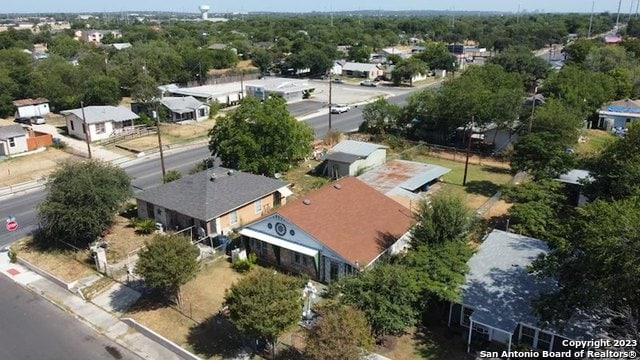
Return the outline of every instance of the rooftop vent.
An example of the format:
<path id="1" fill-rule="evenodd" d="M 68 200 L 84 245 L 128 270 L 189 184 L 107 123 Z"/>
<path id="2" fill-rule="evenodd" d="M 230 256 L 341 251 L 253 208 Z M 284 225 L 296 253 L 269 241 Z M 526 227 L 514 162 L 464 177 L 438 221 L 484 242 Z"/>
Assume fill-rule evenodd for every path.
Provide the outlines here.
<path id="1" fill-rule="evenodd" d="M 335 185 L 334 183 L 334 188 L 340 190 L 342 187 L 342 185 L 337 183 Z"/>
<path id="2" fill-rule="evenodd" d="M 232 176 L 234 173 L 234 171 L 233 170 L 229 170 L 227 173 L 228 176 Z"/>
<path id="3" fill-rule="evenodd" d="M 303 202 L 303 204 L 308 205 L 310 205 L 311 204 L 311 200 L 309 199 L 304 199 Z"/>
<path id="4" fill-rule="evenodd" d="M 217 181 L 216 180 L 216 175 L 215 173 L 211 173 L 210 176 L 210 180 L 213 182 Z"/>

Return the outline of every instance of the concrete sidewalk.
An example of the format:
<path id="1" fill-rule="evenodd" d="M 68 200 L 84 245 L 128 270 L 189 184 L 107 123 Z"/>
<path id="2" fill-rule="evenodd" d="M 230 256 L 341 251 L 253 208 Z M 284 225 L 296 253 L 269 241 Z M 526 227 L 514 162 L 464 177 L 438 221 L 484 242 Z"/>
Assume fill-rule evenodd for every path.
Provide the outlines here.
<path id="1" fill-rule="evenodd" d="M 17 283 L 40 295 L 94 329 L 99 333 L 127 348 L 144 359 L 181 359 L 176 354 L 165 347 L 139 333 L 112 314 L 104 310 L 97 305 L 86 301 L 66 290 L 49 280 L 18 264 L 10 263 L 7 251 L 0 251 L 0 272 Z"/>

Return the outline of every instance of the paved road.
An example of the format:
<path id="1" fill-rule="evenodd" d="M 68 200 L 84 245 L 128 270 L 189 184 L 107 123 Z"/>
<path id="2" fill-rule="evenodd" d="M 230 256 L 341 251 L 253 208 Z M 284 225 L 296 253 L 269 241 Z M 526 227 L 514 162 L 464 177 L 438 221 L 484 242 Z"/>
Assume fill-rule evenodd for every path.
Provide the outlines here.
<path id="1" fill-rule="evenodd" d="M 352 109 L 345 113 L 332 115 L 332 128 L 334 131 L 349 132 L 357 130 L 363 120 L 362 117 L 362 112 L 363 106 L 353 107 L 352 105 Z M 318 139 L 322 138 L 328 131 L 329 114 L 322 114 L 305 120 L 314 130 L 314 137 Z M 410 94 L 420 89 L 415 89 L 399 93 L 398 95 L 388 98 L 389 102 L 400 105 L 405 103 Z M 438 88 L 443 84 L 440 82 L 428 85 L 427 88 Z"/>
<path id="2" fill-rule="evenodd" d="M 0 359 L 51 359 L 84 360 L 88 359 L 105 360 L 123 359 L 127 360 L 140 359 L 137 355 L 95 332 L 90 328 L 71 317 L 52 304 L 35 294 L 22 288 L 0 274 L 0 303 L 3 308 L 0 329 Z M 7 256 L 4 252 L 0 256 Z"/>
<path id="3" fill-rule="evenodd" d="M 19 229 L 11 233 L 6 230 L 3 223 L 0 229 L 0 247 L 8 244 L 30 233 L 36 228 L 37 220 L 35 206 L 44 199 L 46 193 L 44 189 L 40 189 L 19 196 L 9 197 L 0 201 L 0 219 L 3 219 L 10 215 L 15 217 L 19 225 Z M 135 192 L 161 184 L 161 171 L 159 158 L 153 158 L 142 162 L 138 162 L 128 166 L 125 165 L 125 170 L 132 178 L 132 185 Z M 198 162 L 210 156 L 210 154 L 206 146 L 202 146 L 197 148 L 165 156 L 165 164 L 167 170 L 177 170 L 186 175 Z"/>

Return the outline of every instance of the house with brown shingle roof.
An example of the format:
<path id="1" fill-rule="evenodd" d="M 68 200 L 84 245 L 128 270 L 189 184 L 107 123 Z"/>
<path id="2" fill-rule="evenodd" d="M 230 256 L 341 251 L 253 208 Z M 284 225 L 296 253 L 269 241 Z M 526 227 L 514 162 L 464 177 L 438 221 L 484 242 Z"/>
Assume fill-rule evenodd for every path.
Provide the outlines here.
<path id="1" fill-rule="evenodd" d="M 354 177 L 346 177 L 310 193 L 302 198 L 292 201 L 275 212 L 244 226 L 239 232 L 243 237 L 245 247 L 256 254 L 259 260 L 290 272 L 308 275 L 314 280 L 329 282 L 342 276 L 367 268 L 386 253 L 398 253 L 408 244 L 409 232 L 414 222 L 411 212 L 405 207 Z"/>

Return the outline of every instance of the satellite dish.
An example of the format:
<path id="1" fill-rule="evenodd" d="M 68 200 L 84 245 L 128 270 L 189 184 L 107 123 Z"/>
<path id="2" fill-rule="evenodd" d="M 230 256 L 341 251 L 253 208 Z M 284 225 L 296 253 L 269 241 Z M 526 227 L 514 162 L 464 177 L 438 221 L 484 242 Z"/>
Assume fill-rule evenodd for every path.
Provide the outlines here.
<path id="1" fill-rule="evenodd" d="M 199 237 L 199 239 L 201 239 L 205 237 L 206 237 L 206 232 L 204 228 L 200 227 L 198 227 L 197 232 L 197 233 Z"/>

